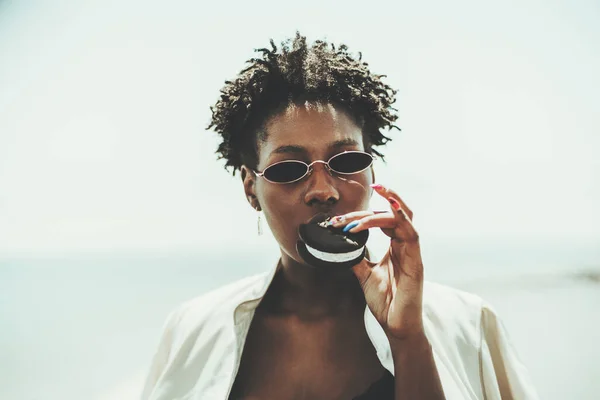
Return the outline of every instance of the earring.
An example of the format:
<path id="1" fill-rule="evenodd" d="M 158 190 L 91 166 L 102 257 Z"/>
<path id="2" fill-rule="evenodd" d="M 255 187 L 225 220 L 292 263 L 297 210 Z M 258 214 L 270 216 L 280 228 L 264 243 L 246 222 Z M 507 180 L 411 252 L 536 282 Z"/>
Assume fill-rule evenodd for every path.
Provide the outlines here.
<path id="1" fill-rule="evenodd" d="M 263 233 L 261 219 L 261 212 L 258 208 L 257 210 L 257 228 L 258 236 L 262 236 Z"/>

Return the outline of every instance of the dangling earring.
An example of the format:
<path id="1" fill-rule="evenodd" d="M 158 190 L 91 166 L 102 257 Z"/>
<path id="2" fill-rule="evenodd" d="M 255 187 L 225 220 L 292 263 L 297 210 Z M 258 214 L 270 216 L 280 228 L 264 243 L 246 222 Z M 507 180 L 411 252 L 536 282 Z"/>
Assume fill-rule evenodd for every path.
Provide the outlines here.
<path id="1" fill-rule="evenodd" d="M 263 233 L 261 219 L 261 212 L 258 208 L 257 210 L 257 228 L 258 236 L 262 236 Z"/>

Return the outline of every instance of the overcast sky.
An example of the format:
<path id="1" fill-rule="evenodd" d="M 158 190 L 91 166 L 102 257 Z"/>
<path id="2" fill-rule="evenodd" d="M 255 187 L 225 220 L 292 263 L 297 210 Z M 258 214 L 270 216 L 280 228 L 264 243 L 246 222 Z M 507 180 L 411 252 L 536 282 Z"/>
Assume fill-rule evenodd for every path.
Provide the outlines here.
<path id="1" fill-rule="evenodd" d="M 227 239 L 241 234 L 251 236 L 246 245 L 255 246 L 256 213 L 246 204 L 239 179 L 225 172 L 215 156 L 216 134 L 204 130 L 223 81 L 233 78 L 255 49 L 294 35 L 296 28 L 312 40 L 322 38 L 347 43 L 352 51 L 361 51 L 374 72 L 388 75 L 388 83 L 399 90 L 400 132 L 393 131 L 394 140 L 386 151 L 388 165 L 376 164 L 379 181 L 397 190 L 415 211 L 415 224 L 425 237 L 560 239 L 600 241 L 600 50 L 600 4 L 595 1 L 502 1 L 343 2 L 307 1 L 285 4 L 275 1 L 223 2 L 179 1 L 0 1 L 0 254 L 124 249 L 201 250 L 229 244 Z"/>

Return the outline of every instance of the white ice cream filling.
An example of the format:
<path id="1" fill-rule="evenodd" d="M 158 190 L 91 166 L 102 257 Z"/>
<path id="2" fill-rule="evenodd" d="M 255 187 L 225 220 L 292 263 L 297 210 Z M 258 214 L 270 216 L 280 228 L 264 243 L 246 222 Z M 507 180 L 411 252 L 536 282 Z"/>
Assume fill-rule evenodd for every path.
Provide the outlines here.
<path id="1" fill-rule="evenodd" d="M 315 257 L 321 260 L 329 262 L 336 262 L 340 263 L 352 260 L 361 255 L 364 249 L 364 246 L 357 250 L 349 252 L 343 253 L 332 253 L 320 251 L 311 247 L 306 245 L 308 252 Z"/>

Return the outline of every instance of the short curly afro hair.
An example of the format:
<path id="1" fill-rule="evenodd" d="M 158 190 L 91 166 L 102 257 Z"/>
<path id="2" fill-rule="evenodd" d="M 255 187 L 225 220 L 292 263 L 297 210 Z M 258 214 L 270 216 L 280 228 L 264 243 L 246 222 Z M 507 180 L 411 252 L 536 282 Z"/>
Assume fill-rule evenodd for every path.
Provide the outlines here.
<path id="1" fill-rule="evenodd" d="M 362 129 L 365 148 L 383 159 L 382 154 L 372 147 L 384 145 L 390 138 L 380 133 L 382 129 L 400 129 L 393 123 L 397 120 L 396 109 L 391 106 L 395 101 L 396 91 L 382 81 L 383 75 L 370 74 L 367 63 L 363 62 L 361 53 L 356 57 L 349 53 L 347 45 L 337 46 L 319 39 L 309 46 L 306 38 L 297 32 L 295 38 L 284 41 L 279 49 L 271 39 L 271 49 L 263 48 L 254 50 L 261 55 L 247 61 L 248 66 L 240 72 L 234 81 L 226 81 L 218 101 L 211 107 L 212 119 L 207 129 L 213 128 L 223 138 L 217 150 L 218 158 L 226 160 L 225 169 L 232 168 L 233 175 L 243 165 L 256 168 L 260 140 L 266 140 L 265 125 L 268 119 L 292 104 L 314 103 L 319 104 L 332 104 L 346 111 Z"/>

